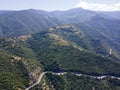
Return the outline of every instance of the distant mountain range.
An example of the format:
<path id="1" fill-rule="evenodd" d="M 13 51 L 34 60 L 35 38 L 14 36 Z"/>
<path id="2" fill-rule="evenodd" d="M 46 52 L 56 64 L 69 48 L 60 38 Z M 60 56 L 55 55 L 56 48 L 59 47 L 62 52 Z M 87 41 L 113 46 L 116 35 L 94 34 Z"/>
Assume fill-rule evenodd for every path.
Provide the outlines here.
<path id="1" fill-rule="evenodd" d="M 49 28 L 49 27 L 58 25 L 74 23 L 89 22 L 91 22 L 91 20 L 96 20 L 96 16 L 98 18 L 100 18 L 105 21 L 107 20 L 111 20 L 115 21 L 119 23 L 118 20 L 120 20 L 120 16 L 119 18 L 120 12 L 97 12 L 81 9 L 83 8 L 76 8 L 66 11 L 57 11 L 49 12 L 40 10 L 28 9 L 30 10 L 13 11 L 0 11 L 0 35 L 1 37 L 8 36 L 19 36 L 23 35 L 32 34 L 41 31 L 41 30 Z"/>

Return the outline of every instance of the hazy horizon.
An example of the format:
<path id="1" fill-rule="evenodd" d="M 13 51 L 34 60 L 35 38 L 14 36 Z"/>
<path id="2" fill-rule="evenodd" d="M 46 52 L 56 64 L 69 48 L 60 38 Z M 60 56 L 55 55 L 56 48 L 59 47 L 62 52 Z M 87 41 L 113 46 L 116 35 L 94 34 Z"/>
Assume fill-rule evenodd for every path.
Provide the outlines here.
<path id="1" fill-rule="evenodd" d="M 33 0 L 25 0 L 27 1 L 22 0 L 18 1 L 14 0 L 3 0 L 5 1 L 0 0 L 1 1 L 0 6 L 0 10 L 18 10 L 16 11 L 20 10 L 33 9 L 41 10 L 50 11 L 54 11 L 58 10 L 62 11 L 69 10 L 69 9 L 81 7 L 81 8 L 94 11 L 120 11 L 120 0 L 111 0 L 107 1 L 101 0 L 68 0 L 64 1 L 64 0 L 59 1 L 51 0 L 35 0 L 37 1 Z"/>

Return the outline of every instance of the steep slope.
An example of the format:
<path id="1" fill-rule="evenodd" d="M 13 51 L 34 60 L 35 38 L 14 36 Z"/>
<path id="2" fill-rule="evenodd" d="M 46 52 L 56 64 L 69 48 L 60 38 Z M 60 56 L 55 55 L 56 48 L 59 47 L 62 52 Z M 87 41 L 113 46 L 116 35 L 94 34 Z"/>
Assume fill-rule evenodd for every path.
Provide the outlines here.
<path id="1" fill-rule="evenodd" d="M 74 46 L 80 49 L 82 49 L 99 54 L 106 55 L 104 56 L 109 56 L 119 60 L 120 57 L 119 52 L 119 47 L 120 47 L 119 43 L 119 39 L 114 40 L 116 39 L 114 38 L 120 38 L 118 37 L 119 33 L 119 23 L 115 23 L 117 24 L 112 26 L 109 22 L 110 22 L 110 21 L 99 19 L 98 20 L 96 19 L 95 21 L 91 21 L 86 23 L 82 23 L 69 25 L 64 25 L 50 28 L 49 31 L 51 31 L 55 34 L 59 35 L 70 42 L 70 43 L 74 44 Z M 111 55 L 109 55 L 110 53 L 110 49 L 112 50 Z M 117 28 L 114 27 L 117 26 Z M 111 34 L 115 33 L 114 34 L 114 35 Z"/>
<path id="2" fill-rule="evenodd" d="M 52 84 L 52 87 L 50 88 L 57 90 L 119 90 L 120 88 L 120 80 L 107 78 L 98 80 L 98 79 L 87 77 L 81 76 L 77 76 L 73 74 L 67 73 L 69 74 L 59 76 L 50 74 L 47 74 L 47 77 L 49 78 L 47 78 L 50 83 L 48 84 L 50 85 Z M 34 88 L 33 90 L 35 90 Z"/>
<path id="3" fill-rule="evenodd" d="M 36 81 L 39 76 L 39 75 L 43 70 L 42 66 L 38 60 L 37 59 L 34 53 L 29 47 L 29 45 L 27 45 L 25 41 L 26 41 L 27 38 L 30 38 L 30 36 L 21 36 L 23 37 L 14 38 L 10 38 L 0 39 L 0 63 L 1 67 L 0 69 L 2 72 L 0 74 L 0 89 L 5 90 L 3 89 L 8 90 L 22 90 L 29 86 L 31 84 Z"/>
<path id="4" fill-rule="evenodd" d="M 44 11 L 33 10 L 31 9 L 29 10 L 17 11 L 13 11 L 6 13 L 0 14 L 0 36 L 17 36 L 29 34 L 35 33 L 43 29 L 47 28 L 51 26 L 56 26 L 54 25 L 60 24 L 58 20 L 54 17 L 48 15 L 48 12 Z"/>
<path id="5" fill-rule="evenodd" d="M 17 57 L 12 55 L 1 49 L 0 50 L 0 72 L 1 70 L 0 75 L 0 89 L 3 90 L 20 90 L 25 88 L 28 84 L 28 76 L 27 71 L 25 67 L 22 63 L 20 58 Z"/>
<path id="6" fill-rule="evenodd" d="M 104 51 L 100 53 L 104 53 L 106 49 L 108 51 L 105 53 L 108 53 L 111 48 L 112 50 L 112 54 L 114 54 L 118 59 L 120 58 L 118 54 L 119 54 L 120 50 L 119 49 L 120 45 L 119 40 L 120 40 L 119 36 L 120 32 L 120 24 L 119 26 L 120 20 L 109 20 L 102 18 L 98 17 L 93 17 L 95 18 L 90 21 L 91 22 L 83 23 L 78 24 L 78 26 L 79 28 L 84 30 L 84 31 L 88 36 L 89 37 L 93 39 L 91 40 L 93 40 L 97 43 L 92 43 L 95 48 L 97 45 L 97 44 L 101 43 L 102 47 L 104 47 Z M 103 48 L 98 48 L 101 49 Z"/>
<path id="7" fill-rule="evenodd" d="M 52 71 L 74 71 L 81 72 L 89 74 L 101 74 L 118 75 L 119 77 L 120 73 L 118 72 L 120 65 L 120 63 L 118 62 L 117 62 L 111 58 L 102 56 L 100 55 L 94 54 L 96 53 L 87 52 L 84 50 L 80 50 L 80 49 L 75 47 L 74 44 L 73 44 L 67 40 L 66 40 L 59 35 L 54 33 L 54 31 L 44 31 L 37 34 L 34 34 L 28 41 L 33 51 L 36 53 L 37 57 L 43 65 L 45 69 L 45 70 Z M 55 36 L 56 34 L 56 37 L 51 37 L 51 34 Z M 65 43 L 66 44 L 61 44 L 61 43 Z M 58 38 L 60 39 L 55 39 Z"/>

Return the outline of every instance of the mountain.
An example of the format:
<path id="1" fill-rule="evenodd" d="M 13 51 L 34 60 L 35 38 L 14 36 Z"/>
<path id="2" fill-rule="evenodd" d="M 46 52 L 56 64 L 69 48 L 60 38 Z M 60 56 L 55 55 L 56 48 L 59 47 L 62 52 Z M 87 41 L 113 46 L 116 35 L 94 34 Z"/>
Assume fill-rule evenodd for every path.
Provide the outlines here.
<path id="1" fill-rule="evenodd" d="M 112 54 L 111 57 L 116 57 L 117 59 L 115 60 L 119 60 L 120 56 L 119 55 L 119 49 L 120 45 L 119 43 L 119 39 L 117 39 L 119 34 L 119 29 L 116 29 L 116 31 L 113 29 L 117 27 L 113 27 L 115 26 L 110 24 L 113 24 L 109 22 L 114 22 L 112 21 L 106 20 L 106 21 L 101 19 L 95 20 L 97 21 L 92 21 L 85 23 L 74 24 L 68 25 L 64 25 L 51 28 L 49 29 L 51 30 L 55 33 L 59 35 L 69 41 L 73 43 L 78 47 L 82 49 L 88 50 L 89 51 L 94 52 L 98 54 L 101 54 L 107 56 L 109 55 L 110 48 L 112 50 Z M 119 27 L 119 23 L 115 23 L 115 25 Z M 111 34 L 115 33 L 114 34 L 114 35 Z"/>
<path id="2" fill-rule="evenodd" d="M 52 28 L 50 28 L 46 31 L 42 31 L 38 33 L 34 34 L 30 36 L 23 36 L 16 38 L 9 38 L 1 39 L 0 42 L 1 53 L 4 53 L 4 54 L 1 54 L 1 63 L 3 66 L 1 67 L 1 71 L 4 71 L 1 75 L 0 82 L 4 82 L 0 87 L 2 89 L 11 89 L 13 90 L 24 89 L 36 81 L 41 73 L 41 72 L 45 71 L 60 72 L 64 72 L 62 71 L 68 72 L 68 75 L 62 76 L 57 76 L 49 74 L 45 74 L 48 76 L 44 77 L 43 76 L 43 81 L 36 87 L 33 88 L 33 90 L 37 89 L 44 88 L 51 90 L 53 90 L 52 85 L 58 90 L 62 88 L 64 90 L 66 89 L 69 90 L 70 87 L 73 88 L 75 84 L 77 87 L 81 80 L 88 80 L 90 82 L 91 86 L 85 87 L 87 88 L 91 87 L 92 88 L 95 84 L 93 83 L 97 83 L 97 86 L 94 88 L 103 88 L 103 90 L 106 86 L 101 87 L 98 85 L 103 85 L 104 80 L 106 81 L 105 84 L 109 83 L 107 87 L 109 89 L 114 89 L 119 88 L 119 80 L 114 79 L 110 78 L 106 78 L 102 80 L 102 79 L 99 81 L 96 79 L 89 78 L 72 75 L 71 76 L 71 72 L 81 73 L 87 75 L 94 75 L 98 76 L 105 75 L 111 75 L 119 77 L 120 75 L 119 71 L 120 69 L 120 62 L 119 62 L 108 56 L 100 55 L 88 50 L 80 45 L 83 43 L 79 44 L 78 44 L 70 39 L 71 35 L 79 34 L 81 33 L 81 40 L 82 40 L 85 34 L 82 34 L 82 31 L 79 31 L 80 29 L 77 30 L 75 26 L 70 25 L 64 26 L 59 26 Z M 13 81 L 9 78 L 3 76 L 7 73 L 11 78 L 14 77 L 20 77 L 18 78 L 13 78 L 17 81 L 11 82 Z M 66 80 L 67 78 L 68 82 L 64 85 L 67 85 L 67 87 L 61 86 Z M 83 81 L 83 85 L 87 85 L 87 81 Z M 68 84 L 75 82 L 76 83 L 72 86 Z M 11 69 L 14 71 L 6 71 L 7 69 L 8 70 Z M 79 88 L 78 86 L 78 90 L 81 88 L 82 90 L 81 84 Z M 4 68 L 5 66 L 9 66 L 8 68 Z M 9 56 L 4 56 L 5 53 Z M 75 80 L 77 79 L 78 77 L 80 81 Z M 9 73 L 8 72 L 12 72 L 12 75 Z M 7 79 L 6 80 L 5 82 L 3 78 Z M 67 35 L 69 37 L 64 37 Z M 73 80 L 72 78 L 77 78 Z M 54 82 L 57 82 L 56 85 Z M 9 83 L 7 83 L 8 81 L 9 79 Z M 52 82 L 51 86 L 50 82 Z M 74 36 L 73 39 L 75 39 Z M 45 84 L 44 86 L 42 85 Z M 7 87 L 2 87 L 5 86 Z M 77 89 L 72 89 L 75 90 Z"/>
<path id="3" fill-rule="evenodd" d="M 3 36 L 18 36 L 35 33 L 43 29 L 47 28 L 51 26 L 54 26 L 60 23 L 54 16 L 54 18 L 48 15 L 47 16 L 48 12 L 44 11 L 32 10 L 31 8 L 30 10 L 16 11 L 12 11 L 1 14 L 0 15 L 0 35 Z"/>
<path id="4" fill-rule="evenodd" d="M 100 42 L 103 47 L 105 46 L 107 47 L 103 49 L 107 49 L 107 50 L 111 48 L 112 50 L 113 48 L 113 53 L 114 55 L 117 51 L 119 55 L 119 50 L 120 52 L 119 47 L 120 47 L 119 44 L 120 46 L 119 39 L 120 30 L 119 32 L 120 25 L 119 24 L 120 21 L 118 20 L 110 20 L 97 17 L 94 18 L 94 19 L 89 22 L 82 24 L 77 25 L 81 28 L 79 29 L 84 29 L 84 33 L 85 32 L 92 38 L 96 41 L 98 42 L 96 44 Z M 103 52 L 105 53 L 104 50 Z M 118 59 L 120 58 L 119 56 Z M 115 49 L 115 53 L 114 51 Z"/>
<path id="5" fill-rule="evenodd" d="M 75 8 L 65 11 L 55 11 L 51 12 L 53 16 L 57 17 L 60 21 L 68 23 L 76 23 L 83 22 L 87 22 L 91 20 L 95 17 L 97 16 L 105 19 L 112 20 L 120 20 L 119 14 L 120 16 L 120 11 L 116 11 L 106 12 L 108 11 L 104 12 L 106 11 L 101 12 L 103 11 L 99 12 L 101 11 L 97 12 L 99 11 L 94 11 L 86 10 L 82 8 Z"/>
<path id="6" fill-rule="evenodd" d="M 74 8 L 76 9 L 72 9 L 65 11 L 56 11 L 52 12 L 53 16 L 57 17 L 60 21 L 67 23 L 73 23 L 86 22 L 90 20 L 91 20 L 91 18 L 97 15 L 97 13 L 93 11 L 85 10 L 81 8 Z"/>
<path id="7" fill-rule="evenodd" d="M 79 44 L 76 43 L 72 41 L 72 39 L 76 39 L 73 31 L 71 31 L 76 29 L 67 28 L 64 26 L 65 28 L 62 27 L 57 29 L 50 29 L 50 31 L 43 32 L 33 35 L 33 37 L 27 42 L 29 43 L 31 48 L 36 54 L 41 63 L 44 65 L 45 69 L 45 70 L 52 71 L 57 71 L 61 70 L 70 71 L 75 71 L 82 72 L 90 74 L 108 74 L 119 75 L 119 73 L 115 71 L 119 70 L 119 63 L 118 63 L 113 59 L 108 57 L 104 57 L 91 52 L 89 52 L 86 50 L 88 49 L 84 50 L 85 48 L 81 46 L 83 45 L 81 44 L 87 44 L 84 38 L 82 43 L 82 35 L 81 37 L 81 43 L 80 41 L 80 39 L 76 40 L 74 40 L 80 42 Z M 75 31 L 75 33 L 80 33 L 79 31 Z M 111 69 L 115 68 L 114 69 L 114 70 Z M 83 42 L 85 41 L 85 43 Z M 77 35 L 76 36 L 77 38 Z"/>
<path id="8" fill-rule="evenodd" d="M 119 36 L 120 32 L 120 28 L 119 12 L 97 12 L 93 11 L 85 10 L 81 8 L 70 9 L 72 10 L 62 11 L 57 11 L 49 12 L 40 10 L 28 9 L 30 10 L 12 11 L 0 11 L 0 69 L 1 73 L 0 74 L 0 90 L 29 90 L 25 88 L 30 87 L 30 90 L 119 90 L 120 88 L 120 48 Z"/>

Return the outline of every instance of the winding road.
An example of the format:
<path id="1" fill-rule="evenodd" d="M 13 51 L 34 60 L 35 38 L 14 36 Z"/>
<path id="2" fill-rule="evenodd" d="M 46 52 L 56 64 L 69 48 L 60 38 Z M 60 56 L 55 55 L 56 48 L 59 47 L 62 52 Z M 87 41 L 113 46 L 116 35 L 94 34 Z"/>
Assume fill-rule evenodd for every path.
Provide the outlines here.
<path id="1" fill-rule="evenodd" d="M 41 73 L 39 77 L 37 82 L 33 83 L 32 85 L 25 89 L 25 90 L 29 90 L 40 83 L 42 78 L 46 73 L 50 73 L 54 75 L 59 75 L 59 76 L 67 74 L 69 72 L 58 72 L 60 73 L 52 72 L 44 72 L 42 73 Z M 77 75 L 75 76 L 82 76 L 94 78 L 99 79 L 103 79 L 107 77 L 114 79 L 116 79 L 120 80 L 120 77 L 112 76 L 93 76 L 85 74 L 77 74 L 73 72 L 70 73 Z"/>
<path id="2" fill-rule="evenodd" d="M 41 74 L 40 75 L 37 82 L 36 82 L 32 85 L 25 89 L 25 90 L 29 90 L 40 83 L 42 78 L 46 72 L 44 72 Z"/>

